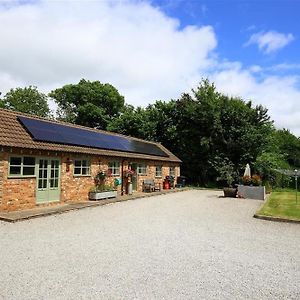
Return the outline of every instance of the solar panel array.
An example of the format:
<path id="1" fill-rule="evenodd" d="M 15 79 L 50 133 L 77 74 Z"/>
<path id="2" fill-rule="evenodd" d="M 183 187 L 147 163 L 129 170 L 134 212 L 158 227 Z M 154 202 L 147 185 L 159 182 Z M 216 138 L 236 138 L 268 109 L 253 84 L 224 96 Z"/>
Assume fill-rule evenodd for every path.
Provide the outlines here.
<path id="1" fill-rule="evenodd" d="M 158 156 L 168 157 L 169 155 L 166 153 L 157 145 L 120 136 L 107 134 L 86 129 L 73 127 L 66 125 L 35 119 L 27 118 L 22 116 L 18 116 L 18 119 L 35 141 L 39 141 L 56 143 L 94 148 L 137 153 Z"/>

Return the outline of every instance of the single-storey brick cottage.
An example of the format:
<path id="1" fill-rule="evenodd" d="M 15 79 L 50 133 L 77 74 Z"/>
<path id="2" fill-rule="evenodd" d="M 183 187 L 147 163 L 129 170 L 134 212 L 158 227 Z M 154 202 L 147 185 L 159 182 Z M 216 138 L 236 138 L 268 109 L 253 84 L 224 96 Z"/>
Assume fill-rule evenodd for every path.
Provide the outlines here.
<path id="1" fill-rule="evenodd" d="M 62 203 L 82 201 L 88 200 L 88 192 L 94 184 L 94 177 L 101 170 L 109 173 L 108 181 L 111 185 L 118 179 L 122 184 L 117 187 L 119 195 L 124 193 L 125 172 L 129 169 L 133 170 L 132 183 L 133 190 L 141 193 L 143 181 L 147 179 L 152 179 L 161 184 L 166 176 L 170 175 L 176 178 L 180 175 L 180 159 L 173 154 L 160 144 L 118 134 L 52 120 L 48 120 L 30 115 L 0 108 L 0 211 L 11 211 L 32 208 L 38 205 L 47 205 L 55 203 Z"/>

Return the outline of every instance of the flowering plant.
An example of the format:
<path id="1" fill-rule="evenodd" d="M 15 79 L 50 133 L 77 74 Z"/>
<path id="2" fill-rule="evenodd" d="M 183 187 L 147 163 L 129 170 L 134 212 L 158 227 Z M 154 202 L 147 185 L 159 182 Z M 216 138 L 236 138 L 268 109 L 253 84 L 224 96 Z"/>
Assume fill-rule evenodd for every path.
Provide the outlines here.
<path id="1" fill-rule="evenodd" d="M 243 176 L 242 179 L 243 184 L 248 186 L 249 185 L 252 183 L 251 177 L 249 176 Z"/>
<path id="2" fill-rule="evenodd" d="M 259 175 L 255 174 L 252 176 L 252 184 L 255 186 L 260 186 L 262 182 L 261 177 Z"/>
<path id="3" fill-rule="evenodd" d="M 96 174 L 95 179 L 98 180 L 104 180 L 105 179 L 107 175 L 106 171 L 101 170 Z"/>
<path id="4" fill-rule="evenodd" d="M 129 177 L 133 176 L 135 174 L 134 170 L 128 169 L 124 171 L 124 176 L 128 178 Z"/>
<path id="5" fill-rule="evenodd" d="M 97 187 L 104 186 L 104 182 L 106 177 L 107 176 L 106 171 L 100 170 L 96 175 L 94 178 L 95 186 Z"/>

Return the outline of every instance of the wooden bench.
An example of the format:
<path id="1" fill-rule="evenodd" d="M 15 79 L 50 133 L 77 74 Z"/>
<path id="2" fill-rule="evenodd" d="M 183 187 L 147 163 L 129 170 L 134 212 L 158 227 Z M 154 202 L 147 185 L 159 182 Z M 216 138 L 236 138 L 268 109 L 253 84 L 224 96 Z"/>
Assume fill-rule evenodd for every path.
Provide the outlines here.
<path id="1" fill-rule="evenodd" d="M 145 179 L 143 182 L 143 192 L 149 192 L 160 191 L 161 189 L 161 184 L 159 183 L 155 183 L 154 179 Z"/>

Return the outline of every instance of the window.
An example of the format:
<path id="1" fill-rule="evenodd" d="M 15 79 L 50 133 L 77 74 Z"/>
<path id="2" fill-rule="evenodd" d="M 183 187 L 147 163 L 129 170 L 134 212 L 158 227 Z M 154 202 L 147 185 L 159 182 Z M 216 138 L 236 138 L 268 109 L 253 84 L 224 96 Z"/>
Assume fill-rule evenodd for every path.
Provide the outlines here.
<path id="1" fill-rule="evenodd" d="M 28 176 L 30 177 L 35 176 L 35 157 L 10 157 L 9 170 L 9 175 L 13 177 L 13 176 L 18 177 L 24 177 Z"/>
<path id="2" fill-rule="evenodd" d="M 158 177 L 162 177 L 162 166 L 156 166 L 156 171 L 155 176 Z"/>
<path id="3" fill-rule="evenodd" d="M 120 163 L 118 162 L 109 162 L 108 167 L 109 174 L 110 174 L 114 176 L 119 176 L 120 174 Z"/>
<path id="4" fill-rule="evenodd" d="M 175 177 L 175 167 L 170 167 L 169 170 L 169 175 Z"/>
<path id="5" fill-rule="evenodd" d="M 77 176 L 89 176 L 90 174 L 90 164 L 88 160 L 75 160 L 74 165 L 74 175 Z"/>
<path id="6" fill-rule="evenodd" d="M 137 171 L 138 174 L 141 175 L 146 175 L 147 173 L 147 165 L 145 164 L 138 164 Z"/>

